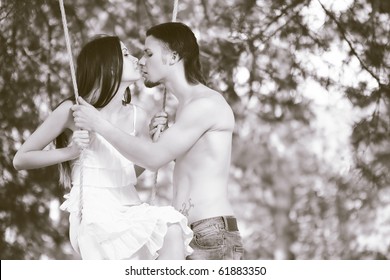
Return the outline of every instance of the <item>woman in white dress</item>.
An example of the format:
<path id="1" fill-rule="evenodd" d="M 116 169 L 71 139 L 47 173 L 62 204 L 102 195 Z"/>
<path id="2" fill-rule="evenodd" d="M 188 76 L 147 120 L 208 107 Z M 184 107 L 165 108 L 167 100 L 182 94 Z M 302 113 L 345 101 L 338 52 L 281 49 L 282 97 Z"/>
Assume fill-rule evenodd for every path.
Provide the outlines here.
<path id="1" fill-rule="evenodd" d="M 187 227 L 187 218 L 170 206 L 156 207 L 141 201 L 135 188 L 138 177 L 144 170 L 130 162 L 98 134 L 77 130 L 74 123 L 71 107 L 74 103 L 74 97 L 63 101 L 21 146 L 14 158 L 14 167 L 19 170 L 39 168 L 60 163 L 60 182 L 71 189 L 60 209 L 70 212 L 70 240 L 73 247 L 83 259 L 183 259 L 193 252 L 189 245 L 193 232 Z M 77 83 L 80 96 L 87 100 L 97 108 L 114 124 L 129 133 L 144 137 L 145 141 L 151 141 L 148 136 L 148 121 L 145 111 L 130 103 L 131 99 L 129 85 L 142 77 L 136 60 L 117 36 L 101 36 L 85 44 L 77 59 Z M 56 148 L 48 150 L 44 148 L 55 139 Z"/>

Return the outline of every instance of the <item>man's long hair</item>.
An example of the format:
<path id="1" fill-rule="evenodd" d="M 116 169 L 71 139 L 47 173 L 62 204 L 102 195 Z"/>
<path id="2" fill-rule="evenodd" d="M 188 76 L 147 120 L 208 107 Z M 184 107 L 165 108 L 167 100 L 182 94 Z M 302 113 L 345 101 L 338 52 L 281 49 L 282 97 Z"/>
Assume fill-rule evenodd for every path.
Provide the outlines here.
<path id="1" fill-rule="evenodd" d="M 151 27 L 146 33 L 147 36 L 152 36 L 166 44 L 166 45 L 171 51 L 175 51 L 184 62 L 184 67 L 186 80 L 191 84 L 206 83 L 204 78 L 202 72 L 199 54 L 199 47 L 195 36 L 191 29 L 183 23 L 175 22 L 168 22 Z"/>
<path id="2" fill-rule="evenodd" d="M 79 95 L 84 99 L 91 103 L 95 108 L 101 108 L 107 105 L 117 93 L 122 78 L 123 66 L 123 57 L 119 38 L 116 36 L 101 35 L 94 38 L 83 47 L 77 58 L 76 78 Z M 60 163 L 59 167 L 60 175 L 60 183 L 66 187 L 71 187 L 71 164 L 69 161 Z M 56 148 L 68 147 L 69 142 L 70 133 L 65 131 L 55 139 L 55 144 Z M 74 95 L 66 100 L 70 100 L 75 101 Z"/>

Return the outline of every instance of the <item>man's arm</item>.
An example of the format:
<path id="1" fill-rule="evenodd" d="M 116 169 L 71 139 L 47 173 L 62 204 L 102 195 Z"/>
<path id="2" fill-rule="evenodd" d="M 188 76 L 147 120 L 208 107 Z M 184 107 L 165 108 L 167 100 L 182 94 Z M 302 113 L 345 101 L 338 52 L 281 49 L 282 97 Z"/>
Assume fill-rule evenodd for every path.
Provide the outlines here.
<path id="1" fill-rule="evenodd" d="M 183 109 L 181 114 L 173 125 L 162 134 L 158 142 L 153 143 L 130 135 L 116 127 L 102 118 L 101 114 L 94 108 L 84 101 L 80 100 L 80 105 L 73 106 L 75 121 L 77 127 L 84 129 L 95 131 L 100 134 L 120 152 L 124 156 L 136 164 L 151 170 L 156 170 L 171 161 L 181 156 L 191 148 L 205 132 L 212 128 L 212 116 L 215 111 L 213 103 L 210 99 L 203 98 L 192 102 Z"/>

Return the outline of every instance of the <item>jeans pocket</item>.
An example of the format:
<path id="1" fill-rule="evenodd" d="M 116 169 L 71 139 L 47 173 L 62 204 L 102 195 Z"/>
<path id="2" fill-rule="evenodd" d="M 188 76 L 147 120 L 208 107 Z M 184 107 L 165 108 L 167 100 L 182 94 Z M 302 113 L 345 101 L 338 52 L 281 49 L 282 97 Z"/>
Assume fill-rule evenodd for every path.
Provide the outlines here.
<path id="1" fill-rule="evenodd" d="M 206 237 L 210 235 L 213 235 L 219 232 L 220 231 L 218 227 L 214 225 L 209 225 L 207 226 L 202 228 L 198 228 L 194 229 L 194 234 L 200 238 Z"/>
<path id="2" fill-rule="evenodd" d="M 195 245 L 203 249 L 212 249 L 220 247 L 223 245 L 223 241 L 224 239 L 222 234 L 213 232 L 215 233 L 208 232 L 208 234 L 204 235 L 195 234 L 194 239 Z"/>

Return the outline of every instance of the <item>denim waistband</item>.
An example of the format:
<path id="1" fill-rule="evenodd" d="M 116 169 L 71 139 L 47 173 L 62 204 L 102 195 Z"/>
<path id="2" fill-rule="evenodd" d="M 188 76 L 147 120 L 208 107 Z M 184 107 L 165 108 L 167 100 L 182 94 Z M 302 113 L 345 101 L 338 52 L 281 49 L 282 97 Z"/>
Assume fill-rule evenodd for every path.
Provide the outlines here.
<path id="1" fill-rule="evenodd" d="M 215 217 L 199 220 L 197 221 L 192 223 L 190 226 L 190 227 L 193 231 L 196 227 L 200 226 L 205 223 L 214 224 L 219 224 L 223 226 L 225 230 L 230 231 L 238 231 L 237 221 L 235 217 L 231 216 L 217 216 L 219 217 Z"/>

